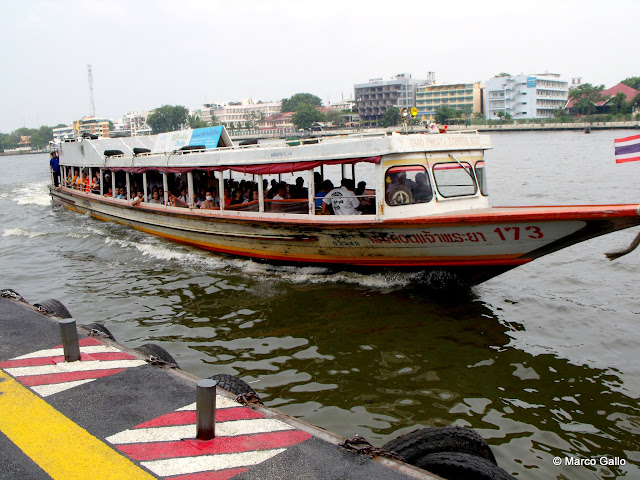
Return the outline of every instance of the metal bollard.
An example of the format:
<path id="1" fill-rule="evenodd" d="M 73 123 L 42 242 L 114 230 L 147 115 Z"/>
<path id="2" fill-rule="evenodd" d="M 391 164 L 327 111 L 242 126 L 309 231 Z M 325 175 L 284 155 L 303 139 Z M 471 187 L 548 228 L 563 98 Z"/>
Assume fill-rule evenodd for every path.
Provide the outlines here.
<path id="1" fill-rule="evenodd" d="M 80 352 L 77 333 L 76 322 L 73 318 L 59 320 L 59 325 L 65 360 L 67 362 L 72 362 L 80 360 Z"/>
<path id="2" fill-rule="evenodd" d="M 207 379 L 203 379 L 197 382 L 196 403 L 196 438 L 200 440 L 209 440 L 215 437 L 216 394 L 217 380 Z"/>

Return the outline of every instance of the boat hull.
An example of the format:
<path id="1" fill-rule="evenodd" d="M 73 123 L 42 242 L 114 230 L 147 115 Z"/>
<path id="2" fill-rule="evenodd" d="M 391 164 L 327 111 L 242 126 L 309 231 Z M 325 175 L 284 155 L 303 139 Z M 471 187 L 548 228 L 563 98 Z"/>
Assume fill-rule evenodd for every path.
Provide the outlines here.
<path id="1" fill-rule="evenodd" d="M 277 263 L 336 266 L 363 269 L 442 270 L 453 273 L 467 284 L 477 284 L 541 256 L 596 236 L 640 224 L 637 205 L 624 205 L 581 207 L 528 207 L 492 208 L 466 212 L 463 216 L 453 214 L 385 221 L 362 217 L 345 220 L 336 217 L 304 218 L 267 218 L 257 215 L 232 216 L 225 212 L 170 208 L 150 205 L 132 206 L 126 201 L 105 198 L 62 188 L 51 191 L 54 201 L 80 213 L 87 213 L 99 219 L 118 222 L 161 237 L 219 253 Z"/>

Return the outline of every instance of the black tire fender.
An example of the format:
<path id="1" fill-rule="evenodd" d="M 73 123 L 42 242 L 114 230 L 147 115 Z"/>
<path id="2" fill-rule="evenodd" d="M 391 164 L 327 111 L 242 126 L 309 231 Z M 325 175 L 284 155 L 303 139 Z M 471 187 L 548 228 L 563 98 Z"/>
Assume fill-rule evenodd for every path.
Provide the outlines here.
<path id="1" fill-rule="evenodd" d="M 111 340 L 115 342 L 115 338 L 109 330 L 103 324 L 97 323 L 92 323 L 87 325 L 83 325 L 83 327 L 91 331 L 96 331 L 103 335 L 107 337 Z"/>
<path id="2" fill-rule="evenodd" d="M 148 343 L 134 349 L 147 356 L 152 356 L 168 364 L 172 364 L 176 366 L 176 368 L 180 369 L 179 365 L 169 352 L 162 347 L 156 344 Z"/>
<path id="3" fill-rule="evenodd" d="M 426 455 L 414 465 L 422 469 L 440 476 L 447 480 L 515 480 L 512 476 L 503 469 L 483 458 L 470 454 L 458 452 L 443 452 Z"/>
<path id="4" fill-rule="evenodd" d="M 73 317 L 67 308 L 59 301 L 55 299 L 48 299 L 34 304 L 34 306 L 44 313 L 51 314 L 55 315 L 61 318 L 73 318 Z"/>
<path id="5" fill-rule="evenodd" d="M 407 463 L 414 465 L 426 455 L 443 452 L 458 452 L 477 456 L 497 465 L 494 455 L 486 441 L 473 429 L 456 426 L 445 426 L 419 429 L 400 436 L 382 446 L 382 448 L 393 452 L 404 458 Z"/>
<path id="6" fill-rule="evenodd" d="M 259 396 L 251 386 L 241 379 L 235 376 L 227 374 L 216 374 L 207 378 L 218 381 L 217 386 L 236 395 L 251 394 L 255 395 L 259 400 Z"/>

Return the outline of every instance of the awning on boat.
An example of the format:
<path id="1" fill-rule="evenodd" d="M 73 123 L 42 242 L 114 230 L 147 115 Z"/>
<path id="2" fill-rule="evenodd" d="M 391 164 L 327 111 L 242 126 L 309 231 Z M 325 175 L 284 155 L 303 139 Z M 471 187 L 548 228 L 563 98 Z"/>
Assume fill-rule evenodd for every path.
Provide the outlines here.
<path id="1" fill-rule="evenodd" d="M 166 166 L 148 167 L 110 167 L 110 170 L 117 171 L 122 171 L 137 174 L 152 171 L 156 171 L 162 173 L 184 173 L 195 170 L 211 172 L 231 170 L 245 174 L 267 175 L 274 174 L 291 173 L 310 170 L 323 165 L 331 165 L 354 164 L 363 162 L 376 164 L 380 163 L 381 156 L 374 156 L 372 157 L 365 157 L 317 161 L 288 162 L 265 164 L 243 165 L 235 165 L 208 167 L 204 166 L 190 167 L 170 167 Z"/>

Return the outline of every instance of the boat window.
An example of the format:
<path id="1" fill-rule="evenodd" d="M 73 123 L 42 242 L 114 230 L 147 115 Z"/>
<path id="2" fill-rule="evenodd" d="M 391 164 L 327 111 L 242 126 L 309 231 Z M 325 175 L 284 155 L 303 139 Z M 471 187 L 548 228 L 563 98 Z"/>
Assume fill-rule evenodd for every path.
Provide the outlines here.
<path id="1" fill-rule="evenodd" d="M 433 197 L 433 193 L 426 167 L 419 165 L 411 165 L 409 166 L 398 166 L 390 168 L 386 171 L 385 178 L 385 195 L 386 203 L 391 206 L 425 203 L 431 201 Z"/>
<path id="2" fill-rule="evenodd" d="M 488 192 L 486 175 L 485 162 L 483 161 L 478 161 L 475 165 L 475 169 L 476 175 L 480 188 L 481 194 L 484 196 L 488 196 Z"/>
<path id="3" fill-rule="evenodd" d="M 438 191 L 442 197 L 470 196 L 476 194 L 477 190 L 477 186 L 471 165 L 467 162 L 446 162 L 433 165 L 433 174 Z"/>

